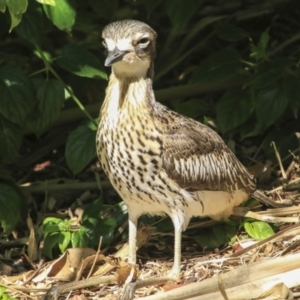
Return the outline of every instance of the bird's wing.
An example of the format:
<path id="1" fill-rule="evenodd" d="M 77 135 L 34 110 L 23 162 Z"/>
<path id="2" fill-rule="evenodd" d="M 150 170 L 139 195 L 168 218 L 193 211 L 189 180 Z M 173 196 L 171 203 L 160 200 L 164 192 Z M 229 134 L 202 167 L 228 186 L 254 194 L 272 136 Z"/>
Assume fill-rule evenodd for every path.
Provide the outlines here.
<path id="1" fill-rule="evenodd" d="M 169 119 L 170 123 L 160 124 L 163 129 L 162 148 L 162 156 L 163 168 L 171 179 L 178 183 L 180 187 L 187 189 L 194 190 L 228 191 L 229 192 L 242 189 L 250 193 L 255 189 L 255 181 L 253 177 L 239 161 L 222 140 L 212 129 L 200 123 L 172 112 L 168 111 L 165 119 Z"/>

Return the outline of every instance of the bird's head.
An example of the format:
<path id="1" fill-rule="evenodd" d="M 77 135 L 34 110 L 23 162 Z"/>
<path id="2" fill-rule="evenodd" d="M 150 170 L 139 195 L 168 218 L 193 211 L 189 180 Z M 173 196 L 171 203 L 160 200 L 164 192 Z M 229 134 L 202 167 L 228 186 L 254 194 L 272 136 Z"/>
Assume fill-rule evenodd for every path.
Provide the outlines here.
<path id="1" fill-rule="evenodd" d="M 105 27 L 102 34 L 103 40 L 103 44 L 107 51 L 107 57 L 105 61 L 105 66 L 112 66 L 112 69 L 115 75 L 119 77 L 152 77 L 153 62 L 155 55 L 155 45 L 157 34 L 150 26 L 142 22 L 134 20 L 122 20 L 110 24 Z"/>

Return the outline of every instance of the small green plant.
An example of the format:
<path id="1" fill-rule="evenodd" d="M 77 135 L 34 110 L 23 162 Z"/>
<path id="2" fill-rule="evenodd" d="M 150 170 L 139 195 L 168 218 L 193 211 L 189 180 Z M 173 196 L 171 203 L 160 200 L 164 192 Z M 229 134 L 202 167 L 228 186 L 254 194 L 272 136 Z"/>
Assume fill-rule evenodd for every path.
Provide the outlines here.
<path id="1" fill-rule="evenodd" d="M 52 258 L 52 250 L 58 247 L 62 254 L 67 248 L 73 247 L 92 247 L 98 244 L 100 236 L 104 237 L 102 246 L 107 246 L 112 241 L 117 223 L 115 219 L 111 218 L 107 218 L 103 219 L 99 217 L 99 213 L 102 207 L 102 202 L 98 200 L 87 206 L 85 209 L 82 220 L 82 224 L 77 224 L 75 220 L 64 220 L 59 218 L 51 217 L 46 218 L 43 223 L 44 245 L 43 253 L 48 257 Z"/>
<path id="2" fill-rule="evenodd" d="M 13 298 L 9 296 L 10 295 L 6 293 L 6 287 L 0 286 L 0 300 L 18 300 L 17 298 Z"/>

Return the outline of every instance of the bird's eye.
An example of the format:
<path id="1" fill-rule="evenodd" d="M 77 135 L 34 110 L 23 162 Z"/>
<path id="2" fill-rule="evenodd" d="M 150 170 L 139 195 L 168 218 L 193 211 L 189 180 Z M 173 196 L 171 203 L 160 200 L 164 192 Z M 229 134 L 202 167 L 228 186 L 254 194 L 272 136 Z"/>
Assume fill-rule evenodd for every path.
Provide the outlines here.
<path id="1" fill-rule="evenodd" d="M 102 42 L 102 44 L 106 49 L 107 47 L 107 45 L 104 39 Z"/>
<path id="2" fill-rule="evenodd" d="M 146 48 L 148 45 L 150 41 L 148 37 L 143 37 L 145 38 L 141 38 L 138 42 L 138 46 L 141 48 Z"/>

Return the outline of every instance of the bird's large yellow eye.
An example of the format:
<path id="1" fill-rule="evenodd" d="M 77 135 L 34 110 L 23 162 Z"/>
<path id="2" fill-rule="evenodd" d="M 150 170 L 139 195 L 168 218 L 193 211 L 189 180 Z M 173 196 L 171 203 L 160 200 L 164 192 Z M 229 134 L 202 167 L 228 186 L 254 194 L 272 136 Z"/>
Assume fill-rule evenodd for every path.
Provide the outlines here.
<path id="1" fill-rule="evenodd" d="M 150 41 L 148 37 L 145 37 L 141 38 L 138 42 L 138 46 L 141 48 L 146 48 L 148 45 Z"/>

